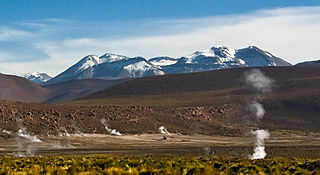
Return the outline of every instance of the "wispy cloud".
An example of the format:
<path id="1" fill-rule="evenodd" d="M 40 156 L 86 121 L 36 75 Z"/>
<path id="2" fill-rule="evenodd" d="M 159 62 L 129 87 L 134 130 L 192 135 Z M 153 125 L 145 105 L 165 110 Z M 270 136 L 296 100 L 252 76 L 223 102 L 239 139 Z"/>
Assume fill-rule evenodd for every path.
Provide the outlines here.
<path id="1" fill-rule="evenodd" d="M 4 27 L 0 27 L 0 41 L 11 41 L 25 39 L 27 37 L 33 36 L 32 35 L 32 33 L 22 30 L 15 29 Z"/>
<path id="2" fill-rule="evenodd" d="M 31 46 L 39 50 L 39 54 L 34 53 L 28 56 L 41 57 L 33 61 L 31 60 L 17 62 L 7 61 L 0 64 L 0 71 L 8 73 L 22 74 L 31 71 L 43 71 L 53 75 L 61 72 L 73 64 L 81 58 L 89 54 L 94 54 L 101 55 L 107 52 L 116 53 L 131 56 L 143 56 L 147 58 L 163 55 L 175 57 L 190 55 L 193 51 L 206 49 L 213 45 L 219 44 L 228 46 L 234 48 L 240 48 L 255 45 L 272 53 L 292 63 L 296 63 L 305 60 L 320 59 L 317 52 L 319 48 L 318 42 L 320 38 L 318 34 L 320 30 L 320 7 L 294 7 L 292 8 L 285 8 L 262 10 L 246 14 L 207 17 L 201 18 L 182 19 L 170 20 L 149 20 L 122 22 L 110 22 L 106 21 L 94 22 L 62 20 L 49 20 L 23 22 L 26 30 L 18 29 L 7 32 L 0 32 L 0 42 L 10 41 L 10 35 L 16 38 L 21 38 L 32 35 L 28 41 L 23 40 L 23 44 Z"/>

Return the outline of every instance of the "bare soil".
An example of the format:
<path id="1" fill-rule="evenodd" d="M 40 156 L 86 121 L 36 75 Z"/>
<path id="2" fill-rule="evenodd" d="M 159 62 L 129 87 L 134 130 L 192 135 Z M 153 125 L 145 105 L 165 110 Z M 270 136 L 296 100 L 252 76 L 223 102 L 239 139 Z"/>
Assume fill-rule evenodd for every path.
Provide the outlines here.
<path id="1" fill-rule="evenodd" d="M 28 140 L 23 138 L 19 138 L 22 143 L 23 148 L 18 149 L 18 142 L 17 138 L 14 134 L 10 135 L 1 134 L 0 143 L 0 155 L 15 155 L 19 152 L 23 154 L 27 154 L 28 149 L 32 149 L 34 155 L 67 155 L 100 154 L 119 155 L 133 157 L 147 156 L 164 157 L 187 156 L 231 157 L 240 158 L 247 158 L 253 151 L 254 140 L 252 136 L 235 137 L 219 136 L 191 135 L 172 134 L 171 136 L 158 134 L 125 135 L 121 136 L 114 136 L 102 134 L 82 134 L 67 136 L 37 136 L 43 142 L 37 143 L 33 143 Z M 320 133 L 299 133 L 287 131 L 281 132 L 272 132 L 270 139 L 266 140 L 266 150 L 268 158 L 275 157 L 284 157 L 315 158 L 319 158 L 320 152 Z M 163 140 L 164 135 L 167 140 Z"/>
<path id="2" fill-rule="evenodd" d="M 250 127 L 242 127 L 250 121 L 244 116 L 242 116 L 241 107 L 238 105 L 227 104 L 223 105 L 200 107 L 161 108 L 133 106 L 120 106 L 102 105 L 90 106 L 58 105 L 32 104 L 9 102 L 3 102 L 0 105 L 0 129 L 4 129 L 10 131 L 16 131 L 22 127 L 26 127 L 31 132 L 38 134 L 57 134 L 65 130 L 70 133 L 75 133 L 79 132 L 88 133 L 105 133 L 105 126 L 101 123 L 101 119 L 105 120 L 108 127 L 119 131 L 126 134 L 159 133 L 158 128 L 163 125 L 173 132 L 185 134 L 199 134 L 212 135 L 216 134 L 223 135 L 238 135 L 243 133 L 250 129 Z"/>

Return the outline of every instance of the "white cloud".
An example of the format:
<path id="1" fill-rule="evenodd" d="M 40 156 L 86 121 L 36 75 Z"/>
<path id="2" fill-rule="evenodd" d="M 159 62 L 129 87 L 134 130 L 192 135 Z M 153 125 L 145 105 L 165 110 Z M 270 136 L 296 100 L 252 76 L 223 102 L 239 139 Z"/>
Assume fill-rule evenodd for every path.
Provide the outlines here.
<path id="1" fill-rule="evenodd" d="M 0 28 L 0 41 L 11 41 L 19 39 L 20 40 L 22 38 L 28 37 L 32 35 L 31 33 L 23 30 L 20 30 L 8 28 Z"/>
<path id="2" fill-rule="evenodd" d="M 200 49 L 206 49 L 212 45 L 219 44 L 226 45 L 230 47 L 237 48 L 245 47 L 249 45 L 255 45 L 289 61 L 294 63 L 308 59 L 315 59 L 320 58 L 317 52 L 319 48 L 318 42 L 320 38 L 318 34 L 320 30 L 320 7 L 302 7 L 300 8 L 289 8 L 255 12 L 251 14 L 240 16 L 226 16 L 216 19 L 215 17 L 200 19 L 206 26 L 202 28 L 201 25 L 196 26 L 194 31 L 182 32 L 179 34 L 163 36 L 155 36 L 139 38 L 134 38 L 109 42 L 105 44 L 114 50 L 118 49 L 129 54 L 133 54 L 144 55 L 148 57 L 159 55 L 168 55 L 177 56 L 186 55 L 195 50 Z M 207 25 L 205 24 L 224 20 L 228 22 L 217 24 Z M 184 23 L 189 23 L 186 19 Z"/>
<path id="3" fill-rule="evenodd" d="M 56 39 L 52 39 L 53 32 L 56 31 L 62 32 L 63 27 L 46 29 L 40 30 L 47 32 L 39 33 L 42 39 L 34 40 L 30 43 L 47 55 L 43 60 L 25 63 L 6 63 L 6 69 L 9 69 L 13 72 L 20 74 L 21 70 L 26 71 L 43 71 L 53 75 L 63 71 L 81 58 L 89 54 L 94 54 L 101 55 L 107 52 L 115 53 L 130 56 L 143 56 L 147 58 L 163 55 L 175 57 L 185 56 L 190 54 L 196 50 L 203 50 L 215 45 L 225 45 L 232 48 L 242 48 L 251 45 L 255 45 L 276 55 L 292 63 L 296 63 L 302 61 L 320 59 L 318 54 L 320 37 L 319 33 L 320 29 L 320 6 L 316 7 L 304 7 L 282 8 L 270 10 L 263 10 L 241 15 L 219 16 L 200 18 L 169 20 L 146 21 L 143 26 L 147 28 L 141 28 L 141 32 L 134 33 L 132 36 L 126 36 L 121 37 L 121 33 L 114 33 L 102 32 L 97 36 L 88 31 L 86 36 L 69 37 L 68 35 L 63 35 Z M 90 23 L 94 31 L 106 29 L 100 24 L 105 22 Z M 135 27 L 136 31 L 140 23 L 127 29 Z M 4 64 L 0 64 L 0 70 L 3 70 Z M 113 35 L 117 35 L 116 40 Z"/>

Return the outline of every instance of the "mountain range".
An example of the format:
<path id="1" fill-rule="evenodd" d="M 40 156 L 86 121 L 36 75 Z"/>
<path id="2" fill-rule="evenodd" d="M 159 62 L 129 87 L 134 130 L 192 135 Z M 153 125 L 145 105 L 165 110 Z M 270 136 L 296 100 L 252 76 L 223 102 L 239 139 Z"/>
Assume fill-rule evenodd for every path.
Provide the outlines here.
<path id="1" fill-rule="evenodd" d="M 230 68 L 247 67 L 279 66 L 290 66 L 291 64 L 277 57 L 266 51 L 261 50 L 257 47 L 253 46 L 241 49 L 233 49 L 223 46 L 214 46 L 209 49 L 202 51 L 197 51 L 187 57 L 175 58 L 168 57 L 166 56 L 147 59 L 142 57 L 129 57 L 121 55 L 108 53 L 101 56 L 93 55 L 89 55 L 83 58 L 78 62 L 60 74 L 50 80 L 46 79 L 48 81 L 43 81 L 44 84 L 51 84 L 70 81 L 71 80 L 96 78 L 97 79 L 115 80 L 120 79 L 134 78 L 159 75 L 198 72 L 222 69 Z"/>

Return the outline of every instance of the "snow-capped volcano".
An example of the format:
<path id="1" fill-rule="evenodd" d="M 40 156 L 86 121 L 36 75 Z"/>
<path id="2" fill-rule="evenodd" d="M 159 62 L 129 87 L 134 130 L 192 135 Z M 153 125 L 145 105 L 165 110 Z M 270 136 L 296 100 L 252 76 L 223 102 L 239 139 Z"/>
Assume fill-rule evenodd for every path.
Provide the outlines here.
<path id="1" fill-rule="evenodd" d="M 77 63 L 56 77 L 46 83 L 54 83 L 78 79 L 96 78 L 109 79 L 135 78 L 139 77 L 169 74 L 185 73 L 205 71 L 221 69 L 227 68 L 246 67 L 271 66 L 289 66 L 291 64 L 273 55 L 254 46 L 241 49 L 232 49 L 225 46 L 214 46 L 209 49 L 202 51 L 197 51 L 187 57 L 175 58 L 167 57 L 165 56 L 152 58 L 148 60 L 142 57 L 134 57 L 132 58 L 121 55 L 107 53 L 99 57 L 95 55 L 89 55 L 83 58 Z"/>
<path id="2" fill-rule="evenodd" d="M 89 55 L 85 57 L 76 64 L 78 68 L 79 71 L 87 69 L 100 64 L 105 63 L 109 63 L 128 59 L 127 57 L 120 55 L 115 54 L 111 54 L 107 53 L 100 57 L 99 57 L 96 55 Z"/>
<path id="3" fill-rule="evenodd" d="M 230 61 L 234 59 L 235 58 L 235 54 L 236 50 L 228 48 L 227 47 L 218 45 L 211 48 L 209 50 L 199 51 L 194 52 L 193 54 L 187 57 L 186 56 L 187 60 L 186 64 L 187 63 L 197 63 L 197 58 L 202 57 L 214 57 L 219 58 L 219 61 L 222 62 Z"/>
<path id="4" fill-rule="evenodd" d="M 41 84 L 50 80 L 53 77 L 51 77 L 45 73 L 42 73 L 36 72 L 34 73 L 28 73 L 24 75 L 23 76 L 23 77 L 32 81 L 38 84 Z"/>
<path id="5" fill-rule="evenodd" d="M 254 46 L 252 46 L 242 49 L 231 49 L 225 46 L 215 46 L 207 50 L 201 51 L 197 51 L 190 55 L 189 56 L 180 58 L 176 64 L 164 66 L 161 67 L 163 72 L 166 74 L 184 73 L 205 71 L 221 69 L 227 68 L 246 67 L 272 66 L 287 66 L 291 65 L 291 64 L 279 58 L 274 56 L 268 52 L 262 50 Z"/>
<path id="6" fill-rule="evenodd" d="M 276 57 L 270 53 L 262 50 L 257 47 L 253 46 L 249 46 L 249 47 L 241 49 L 236 50 L 236 52 L 235 57 L 244 61 L 245 61 L 246 65 L 251 66 L 249 67 L 266 66 L 290 66 L 291 64 L 287 62 L 280 58 Z"/>
<path id="7" fill-rule="evenodd" d="M 158 75 L 162 75 L 163 73 L 158 67 L 150 63 L 144 58 L 140 57 L 129 58 L 121 55 L 111 54 L 105 54 L 100 57 L 93 55 L 89 55 L 80 60 L 80 61 L 71 67 L 48 82 L 48 84 L 51 83 L 63 82 L 78 79 L 98 78 L 102 79 L 113 79 L 134 78 L 138 77 Z"/>
<path id="8" fill-rule="evenodd" d="M 246 48 L 240 49 L 231 49 L 225 46 L 222 46 L 218 45 L 220 46 L 215 46 L 209 49 L 210 50 L 198 51 L 194 52 L 193 54 L 185 58 L 187 58 L 187 59 L 186 63 L 191 63 L 196 64 L 204 58 L 214 58 L 216 59 L 216 63 L 221 63 L 236 62 L 240 65 L 255 66 L 281 66 L 290 65 L 290 63 L 286 62 L 283 60 L 274 56 L 268 52 L 260 49 L 254 46 L 250 46 Z"/>

